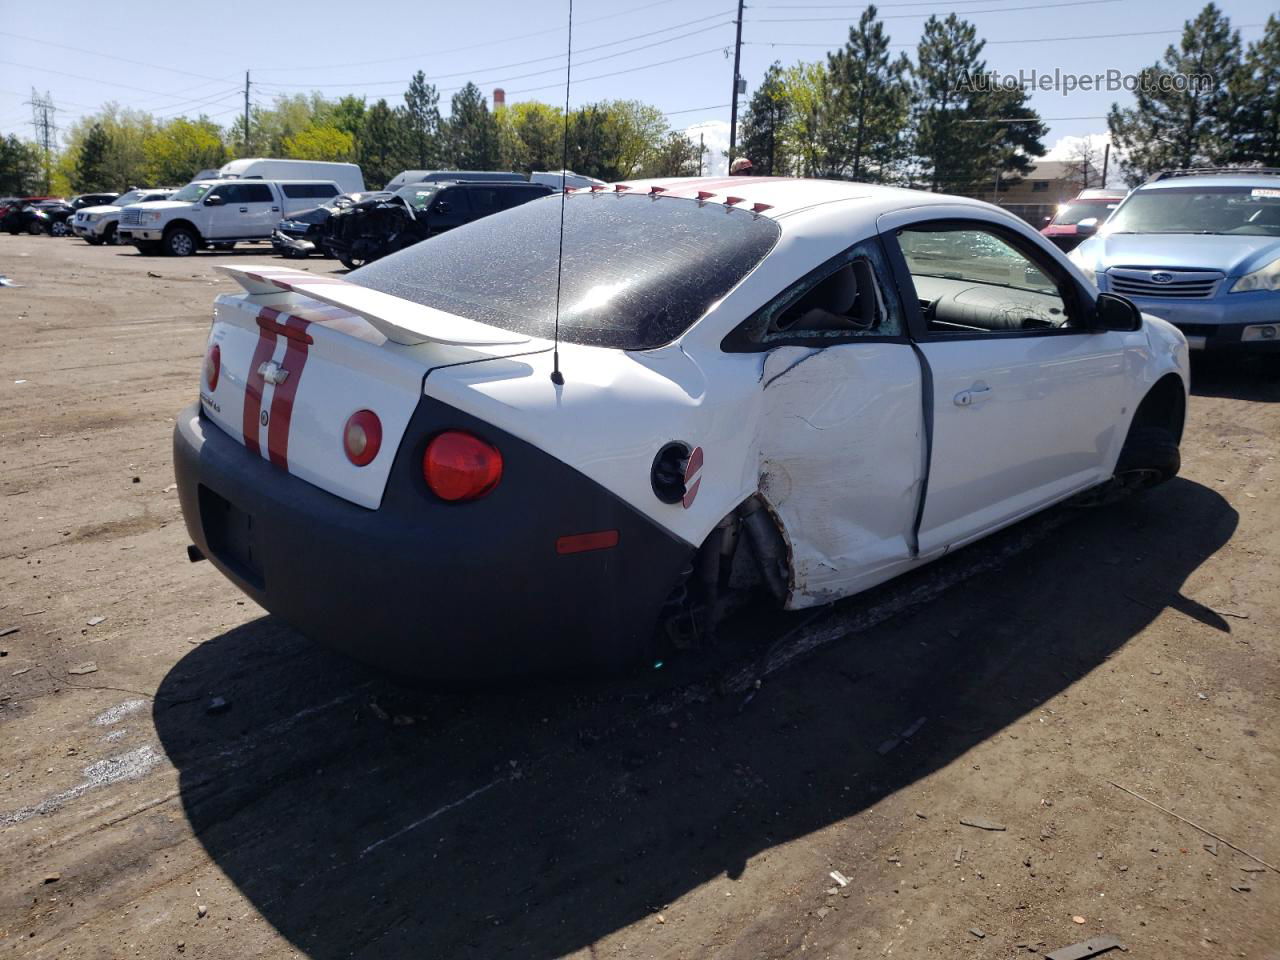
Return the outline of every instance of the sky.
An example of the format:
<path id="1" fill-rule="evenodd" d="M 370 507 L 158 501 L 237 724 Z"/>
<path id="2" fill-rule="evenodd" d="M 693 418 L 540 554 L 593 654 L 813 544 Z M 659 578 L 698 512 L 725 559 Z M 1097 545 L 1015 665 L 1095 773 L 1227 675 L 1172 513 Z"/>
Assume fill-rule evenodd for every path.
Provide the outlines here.
<path id="1" fill-rule="evenodd" d="M 443 108 L 453 90 L 470 80 L 487 92 L 501 85 L 508 103 L 531 99 L 564 103 L 568 1 L 534 4 L 492 0 L 481 5 L 375 0 L 367 5 L 314 0 L 306 4 L 264 4 L 175 17 L 171 3 L 154 0 L 63 0 L 49 6 L 0 0 L 0 134 L 31 136 L 31 88 L 51 96 L 60 128 L 112 101 L 162 116 L 202 113 L 225 125 L 243 108 L 245 70 L 250 72 L 252 102 L 268 105 L 276 94 L 316 90 L 334 97 L 351 92 L 398 103 L 411 75 L 420 68 L 441 91 Z M 721 173 L 727 161 L 735 12 L 733 0 L 575 0 L 573 12 L 571 106 L 602 99 L 636 98 L 661 107 L 673 127 L 704 138 Z M 955 0 L 892 0 L 877 5 L 896 48 L 912 54 L 927 15 L 955 12 L 976 25 L 989 69 L 1005 74 L 1134 72 L 1156 61 L 1203 6 L 1202 0 Z M 865 6 L 825 0 L 760 0 L 744 10 L 741 72 L 750 97 L 770 63 L 816 60 L 842 44 Z M 1106 132 L 1105 115 L 1112 102 L 1131 103 L 1129 92 L 1037 90 L 1030 101 L 1050 126 L 1044 142 L 1051 156 L 1064 157 L 1074 141 Z M 1269 0 L 1217 0 L 1246 43 L 1257 38 L 1274 3 Z"/>

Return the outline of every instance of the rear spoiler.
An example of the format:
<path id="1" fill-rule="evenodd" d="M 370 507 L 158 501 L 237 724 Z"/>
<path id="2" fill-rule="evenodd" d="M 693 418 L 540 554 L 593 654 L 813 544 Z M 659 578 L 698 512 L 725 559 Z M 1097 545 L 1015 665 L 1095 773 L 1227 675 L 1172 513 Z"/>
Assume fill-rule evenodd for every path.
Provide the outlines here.
<path id="1" fill-rule="evenodd" d="M 347 310 L 363 318 L 391 341 L 409 346 L 429 342 L 463 346 L 485 346 L 529 343 L 530 337 L 503 330 L 352 283 L 339 277 L 313 274 L 306 271 L 280 267 L 247 267 L 216 265 L 215 269 L 235 279 L 250 296 L 294 292 L 311 299 Z"/>

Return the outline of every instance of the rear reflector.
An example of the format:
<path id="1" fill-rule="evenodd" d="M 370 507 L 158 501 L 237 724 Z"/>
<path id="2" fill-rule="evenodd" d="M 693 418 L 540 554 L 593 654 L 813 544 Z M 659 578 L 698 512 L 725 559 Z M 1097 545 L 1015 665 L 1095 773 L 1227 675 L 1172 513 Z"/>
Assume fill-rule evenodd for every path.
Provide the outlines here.
<path id="1" fill-rule="evenodd" d="M 220 346 L 215 343 L 210 348 L 206 356 L 204 372 L 207 385 L 210 392 L 215 391 L 219 380 L 220 372 Z"/>
<path id="2" fill-rule="evenodd" d="M 503 459 L 497 448 L 473 435 L 462 431 L 447 431 L 436 436 L 428 445 L 423 458 L 423 473 L 428 487 L 437 496 L 446 501 L 459 502 L 477 499 L 487 494 L 498 484 L 503 472 Z"/>
<path id="3" fill-rule="evenodd" d="M 619 534 L 617 530 L 607 530 L 583 534 L 563 536 L 556 540 L 556 552 L 560 555 L 566 555 L 615 547 L 619 541 Z"/>
<path id="4" fill-rule="evenodd" d="M 352 414 L 345 425 L 343 433 L 344 450 L 349 461 L 357 466 L 367 465 L 375 459 L 380 448 L 382 433 L 380 421 L 375 412 L 365 409 Z"/>

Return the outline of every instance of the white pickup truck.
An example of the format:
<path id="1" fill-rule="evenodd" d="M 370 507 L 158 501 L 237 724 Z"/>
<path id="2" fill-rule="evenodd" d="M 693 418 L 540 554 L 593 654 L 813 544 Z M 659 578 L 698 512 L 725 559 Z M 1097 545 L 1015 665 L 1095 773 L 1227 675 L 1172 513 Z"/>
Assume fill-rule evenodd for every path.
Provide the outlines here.
<path id="1" fill-rule="evenodd" d="M 230 249 L 236 242 L 269 240 L 277 222 L 291 213 L 314 207 L 338 195 L 340 187 L 332 181 L 221 179 L 192 181 L 167 200 L 134 204 L 122 210 L 118 230 L 120 242 L 133 244 L 144 254 L 162 253 L 173 256 L 190 256 L 201 248 Z"/>

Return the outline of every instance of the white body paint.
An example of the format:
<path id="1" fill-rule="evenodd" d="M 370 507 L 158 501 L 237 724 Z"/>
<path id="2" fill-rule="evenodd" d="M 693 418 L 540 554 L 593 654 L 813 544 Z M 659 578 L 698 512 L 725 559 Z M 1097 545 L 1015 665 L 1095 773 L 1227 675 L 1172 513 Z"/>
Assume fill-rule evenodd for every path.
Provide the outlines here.
<path id="1" fill-rule="evenodd" d="M 772 252 L 684 335 L 659 349 L 637 352 L 560 343 L 564 386 L 552 384 L 552 345 L 352 285 L 280 268 L 222 268 L 246 287 L 245 295 L 219 297 L 211 337 L 222 349 L 222 377 L 214 396 L 203 396 L 206 416 L 241 440 L 244 379 L 259 336 L 255 320 L 262 306 L 318 317 L 307 330 L 314 340 L 295 401 L 288 447 L 288 472 L 345 499 L 375 509 L 408 420 L 423 393 L 492 424 L 566 462 L 690 545 L 700 545 L 719 521 L 752 494 L 761 493 L 781 527 L 793 563 L 788 607 L 803 607 L 860 591 L 1111 477 L 1134 411 L 1154 382 L 1171 372 L 1188 384 L 1186 342 L 1170 325 L 1148 316 L 1142 330 L 948 341 L 835 343 L 818 348 L 785 346 L 758 353 L 724 353 L 720 342 L 740 323 L 792 282 L 854 244 L 917 221 L 961 217 L 1016 230 L 1088 288 L 1075 267 L 1023 222 L 986 203 L 834 181 L 745 180 L 636 182 L 631 189 L 666 186 L 661 202 L 692 202 L 698 189 L 745 198 L 741 205 L 767 204 L 782 233 Z M 650 468 L 657 450 L 674 439 L 704 449 L 698 494 L 690 506 L 661 503 L 650 486 Z M 353 467 L 342 454 L 341 431 L 348 416 L 361 408 L 373 409 L 383 422 L 382 453 L 367 467 Z M 982 402 L 960 406 L 955 395 L 986 385 Z M 931 372 L 934 398 L 928 410 L 926 364 Z"/>

